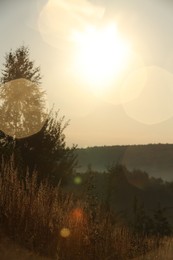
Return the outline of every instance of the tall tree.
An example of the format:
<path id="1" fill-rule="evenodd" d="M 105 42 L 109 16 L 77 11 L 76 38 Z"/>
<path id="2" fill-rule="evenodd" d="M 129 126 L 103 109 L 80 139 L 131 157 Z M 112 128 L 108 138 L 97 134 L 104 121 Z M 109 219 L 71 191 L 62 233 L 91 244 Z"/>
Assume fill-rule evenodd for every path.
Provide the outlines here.
<path id="1" fill-rule="evenodd" d="M 45 92 L 41 90 L 40 85 L 41 76 L 39 67 L 34 67 L 34 61 L 30 61 L 29 56 L 29 48 L 22 46 L 13 51 L 14 52 L 10 51 L 5 57 L 4 69 L 2 71 L 1 83 L 0 92 L 0 99 L 1 103 L 0 108 L 0 117 L 1 119 L 0 126 L 3 131 L 10 136 L 23 137 L 34 134 L 40 130 L 43 125 L 46 116 L 45 109 Z"/>
<path id="2" fill-rule="evenodd" d="M 23 174 L 28 166 L 31 175 L 34 169 L 38 170 L 39 181 L 43 178 L 48 178 L 51 182 L 56 184 L 60 179 L 65 181 L 65 177 L 72 172 L 76 163 L 75 156 L 73 152 L 75 147 L 69 148 L 66 146 L 64 133 L 63 132 L 66 126 L 63 122 L 63 118 L 59 118 L 57 113 L 50 113 L 45 121 L 46 116 L 44 111 L 45 107 L 43 102 L 44 92 L 40 90 L 39 86 L 41 78 L 40 72 L 40 68 L 34 66 L 34 61 L 30 61 L 29 56 L 29 48 L 22 46 L 15 51 L 10 51 L 5 57 L 5 63 L 2 72 L 0 92 L 0 114 L 3 119 L 0 128 L 8 135 L 15 137 L 15 146 L 9 145 L 11 152 L 15 153 L 15 160 L 17 165 L 20 169 L 20 175 Z M 9 151 L 2 141 L 1 151 L 4 155 L 4 148 Z M 39 129 L 37 124 L 41 122 L 43 123 Z M 10 144 L 11 139 L 7 138 L 6 139 Z M 14 152 L 11 147 L 16 147 Z M 4 141 L 4 136 L 2 133 L 1 135 Z"/>
<path id="3" fill-rule="evenodd" d="M 40 67 L 35 67 L 34 65 L 34 61 L 30 61 L 29 54 L 29 48 L 23 45 L 22 46 L 18 48 L 14 51 L 11 50 L 9 53 L 6 53 L 5 58 L 4 68 L 2 71 L 1 83 L 6 83 L 12 80 L 19 79 L 23 78 L 32 82 L 33 83 L 37 84 L 37 85 L 41 83 Z"/>

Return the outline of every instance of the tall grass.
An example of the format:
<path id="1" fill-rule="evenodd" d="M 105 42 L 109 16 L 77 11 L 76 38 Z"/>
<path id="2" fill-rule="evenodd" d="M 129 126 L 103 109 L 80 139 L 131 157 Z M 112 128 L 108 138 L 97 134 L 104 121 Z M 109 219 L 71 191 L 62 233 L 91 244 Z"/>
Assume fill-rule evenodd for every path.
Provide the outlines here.
<path id="1" fill-rule="evenodd" d="M 42 255 L 56 259 L 67 260 L 89 260 L 102 259 L 106 260 L 121 259 L 129 259 L 146 252 L 159 244 L 159 240 L 153 237 L 149 238 L 145 236 L 140 236 L 132 232 L 126 225 L 120 226 L 114 223 L 112 214 L 105 211 L 99 204 L 95 207 L 94 212 L 89 203 L 83 198 L 76 198 L 73 194 L 65 192 L 59 187 L 51 187 L 47 182 L 43 182 L 38 186 L 35 172 L 31 179 L 26 172 L 25 182 L 18 179 L 18 171 L 13 164 L 13 159 L 10 163 L 6 164 L 2 163 L 0 175 L 0 221 L 1 229 L 11 238 L 27 248 L 32 250 Z"/>

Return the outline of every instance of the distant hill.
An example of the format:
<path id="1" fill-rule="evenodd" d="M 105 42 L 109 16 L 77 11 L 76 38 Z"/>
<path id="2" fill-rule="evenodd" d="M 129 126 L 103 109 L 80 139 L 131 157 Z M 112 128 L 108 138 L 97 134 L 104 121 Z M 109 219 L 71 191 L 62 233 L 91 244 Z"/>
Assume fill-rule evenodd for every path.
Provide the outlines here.
<path id="1" fill-rule="evenodd" d="M 173 181 L 173 144 L 149 144 L 147 145 L 141 145 L 109 146 L 95 147 L 81 148 L 76 150 L 78 158 L 78 171 L 82 172 L 86 171 L 88 165 L 91 165 L 92 169 L 98 171 L 106 171 L 107 167 L 111 166 L 111 165 L 116 163 L 120 163 L 124 165 L 131 170 L 135 169 L 139 169 L 145 171 L 150 175 L 165 180 Z"/>

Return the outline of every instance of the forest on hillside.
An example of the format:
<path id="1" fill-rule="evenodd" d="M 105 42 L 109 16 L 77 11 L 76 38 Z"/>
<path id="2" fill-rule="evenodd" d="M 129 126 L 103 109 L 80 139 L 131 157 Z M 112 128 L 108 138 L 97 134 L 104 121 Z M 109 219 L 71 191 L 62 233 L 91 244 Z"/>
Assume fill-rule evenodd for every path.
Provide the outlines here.
<path id="1" fill-rule="evenodd" d="M 117 163 L 124 165 L 130 170 L 139 169 L 146 172 L 151 176 L 165 180 L 169 181 L 173 181 L 173 144 L 149 144 L 147 145 L 125 145 L 121 146 L 119 145 L 82 148 L 78 148 L 76 151 L 78 158 L 78 170 L 84 172 L 85 172 L 89 164 L 92 168 L 92 170 L 104 172 L 109 167 Z"/>

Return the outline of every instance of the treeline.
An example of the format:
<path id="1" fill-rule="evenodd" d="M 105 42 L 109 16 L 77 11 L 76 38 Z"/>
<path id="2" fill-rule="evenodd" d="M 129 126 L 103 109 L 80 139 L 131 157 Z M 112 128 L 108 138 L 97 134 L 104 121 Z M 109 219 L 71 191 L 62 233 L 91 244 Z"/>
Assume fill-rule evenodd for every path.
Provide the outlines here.
<path id="1" fill-rule="evenodd" d="M 92 168 L 97 171 L 105 171 L 108 167 L 114 163 L 120 163 L 127 166 L 127 168 L 131 170 L 136 169 L 140 169 L 147 172 L 151 176 L 153 176 L 157 178 L 161 178 L 165 180 L 172 181 L 173 179 L 173 144 L 149 144 L 147 145 L 133 145 L 115 146 L 92 147 L 77 149 L 76 151 L 80 168 L 79 167 L 80 171 L 84 172 L 89 164 L 92 165 Z"/>
<path id="2" fill-rule="evenodd" d="M 92 190 L 92 194 L 97 197 L 100 201 L 104 203 L 105 207 L 119 213 L 126 219 L 130 220 L 133 213 L 134 204 L 136 199 L 144 208 L 147 214 L 149 214 L 158 208 L 162 208 L 164 212 L 165 216 L 167 216 L 171 224 L 173 224 L 172 218 L 173 214 L 173 182 L 166 182 L 159 178 L 150 177 L 147 173 L 140 170 L 135 170 L 131 171 L 127 169 L 124 165 L 119 164 L 115 164 L 109 168 L 104 172 L 97 172 L 90 168 L 84 173 L 78 173 L 77 176 L 81 178 L 81 182 L 82 184 L 77 187 L 72 182 L 68 185 L 74 192 L 79 194 L 83 192 L 85 186 L 90 180 L 91 186 L 88 190 Z"/>

